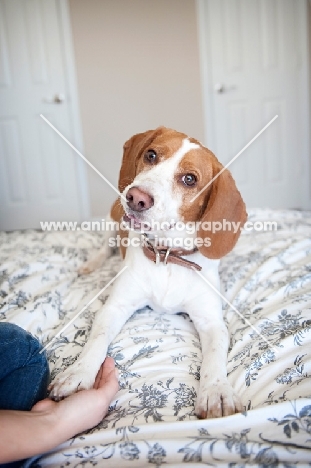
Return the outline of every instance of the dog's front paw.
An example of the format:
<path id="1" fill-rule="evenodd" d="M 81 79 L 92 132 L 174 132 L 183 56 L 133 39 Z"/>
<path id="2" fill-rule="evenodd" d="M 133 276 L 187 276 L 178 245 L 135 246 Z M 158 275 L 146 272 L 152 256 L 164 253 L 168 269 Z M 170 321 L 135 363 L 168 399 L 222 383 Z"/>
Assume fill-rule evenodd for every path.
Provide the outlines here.
<path id="1" fill-rule="evenodd" d="M 62 399 L 78 391 L 92 388 L 94 384 L 96 373 L 94 374 L 91 369 L 86 367 L 80 362 L 74 364 L 68 368 L 63 372 L 58 374 L 54 381 L 50 384 L 49 389 L 50 392 L 49 397 L 57 401 Z"/>
<path id="2" fill-rule="evenodd" d="M 200 419 L 221 417 L 224 416 L 228 416 L 242 411 L 243 407 L 239 397 L 235 392 L 227 380 L 221 380 L 219 379 L 211 383 L 200 382 L 199 392 L 195 407 L 195 413 Z"/>

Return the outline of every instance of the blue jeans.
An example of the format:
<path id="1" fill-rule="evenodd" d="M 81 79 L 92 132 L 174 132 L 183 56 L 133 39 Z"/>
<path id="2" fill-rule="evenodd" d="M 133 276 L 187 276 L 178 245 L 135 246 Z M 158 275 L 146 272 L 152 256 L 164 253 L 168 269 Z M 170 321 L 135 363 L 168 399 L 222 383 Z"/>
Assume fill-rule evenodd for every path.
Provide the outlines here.
<path id="1" fill-rule="evenodd" d="M 42 347 L 36 338 L 15 324 L 4 322 L 0 322 L 0 409 L 23 410 L 30 410 L 35 403 L 47 397 L 47 389 L 49 378 L 49 369 L 46 357 L 44 353 L 40 353 Z"/>
<path id="2" fill-rule="evenodd" d="M 17 325 L 5 322 L 0 322 L 0 409 L 22 410 L 25 411 L 29 410 L 39 401 L 43 399 L 47 396 L 47 388 L 49 380 L 49 366 L 45 354 L 40 352 L 42 348 L 37 339 Z M 0 468 L 17 468 L 22 466 L 24 461 L 19 459 L 19 461 L 10 463 L 0 464 Z"/>

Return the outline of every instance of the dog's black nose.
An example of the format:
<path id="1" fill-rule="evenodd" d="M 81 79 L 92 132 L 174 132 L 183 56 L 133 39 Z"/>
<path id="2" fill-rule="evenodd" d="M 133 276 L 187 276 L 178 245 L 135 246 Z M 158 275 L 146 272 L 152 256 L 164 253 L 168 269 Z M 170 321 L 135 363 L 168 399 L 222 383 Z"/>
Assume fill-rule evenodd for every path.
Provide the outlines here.
<path id="1" fill-rule="evenodd" d="M 154 199 L 147 193 L 137 187 L 131 187 L 126 194 L 127 204 L 131 210 L 139 212 L 145 211 L 152 207 L 154 203 Z"/>

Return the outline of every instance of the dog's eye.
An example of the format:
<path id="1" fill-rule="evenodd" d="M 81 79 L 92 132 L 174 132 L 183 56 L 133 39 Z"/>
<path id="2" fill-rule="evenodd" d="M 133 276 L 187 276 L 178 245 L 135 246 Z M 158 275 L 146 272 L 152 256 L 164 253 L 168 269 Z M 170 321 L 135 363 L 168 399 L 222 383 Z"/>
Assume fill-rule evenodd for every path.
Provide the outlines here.
<path id="1" fill-rule="evenodd" d="M 147 151 L 144 156 L 144 160 L 149 163 L 154 164 L 156 162 L 157 156 L 156 152 L 153 150 L 151 149 Z"/>
<path id="2" fill-rule="evenodd" d="M 193 186 L 196 185 L 197 179 L 197 177 L 193 174 L 189 174 L 191 173 L 187 174 L 182 177 L 182 181 L 185 185 L 189 186 Z"/>

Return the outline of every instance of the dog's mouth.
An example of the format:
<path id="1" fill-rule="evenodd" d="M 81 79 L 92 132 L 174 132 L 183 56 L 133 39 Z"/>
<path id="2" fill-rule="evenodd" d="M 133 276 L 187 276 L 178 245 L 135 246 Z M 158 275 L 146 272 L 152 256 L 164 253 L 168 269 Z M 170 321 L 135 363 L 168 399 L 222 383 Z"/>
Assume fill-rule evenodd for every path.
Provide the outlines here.
<path id="1" fill-rule="evenodd" d="M 135 215 L 131 214 L 125 214 L 123 217 L 123 222 L 125 222 L 128 226 L 131 229 L 139 231 L 150 231 L 151 229 L 150 223 L 139 220 Z"/>
<path id="2" fill-rule="evenodd" d="M 123 217 L 123 222 L 127 224 L 127 227 L 131 230 L 143 232 L 162 231 L 166 231 L 171 229 L 177 224 L 173 221 L 169 222 L 156 222 L 153 220 L 144 220 L 140 219 L 131 213 L 126 213 Z"/>

